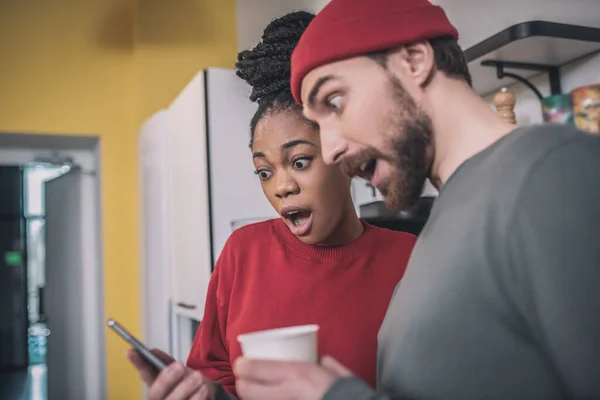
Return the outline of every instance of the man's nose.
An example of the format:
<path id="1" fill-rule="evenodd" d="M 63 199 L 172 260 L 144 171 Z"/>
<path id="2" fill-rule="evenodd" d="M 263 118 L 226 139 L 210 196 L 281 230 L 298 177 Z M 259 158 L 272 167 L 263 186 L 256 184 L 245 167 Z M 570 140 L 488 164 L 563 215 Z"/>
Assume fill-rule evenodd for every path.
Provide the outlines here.
<path id="1" fill-rule="evenodd" d="M 321 128 L 320 133 L 322 153 L 323 158 L 325 163 L 330 165 L 338 163 L 341 159 L 343 155 L 348 149 L 348 144 L 335 130 L 331 129 L 325 129 Z"/>

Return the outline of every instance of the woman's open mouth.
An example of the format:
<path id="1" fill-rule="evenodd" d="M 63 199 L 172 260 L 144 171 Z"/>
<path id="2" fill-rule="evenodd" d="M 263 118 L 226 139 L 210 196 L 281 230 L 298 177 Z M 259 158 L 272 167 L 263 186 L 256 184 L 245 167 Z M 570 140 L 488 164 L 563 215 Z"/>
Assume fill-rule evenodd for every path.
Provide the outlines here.
<path id="1" fill-rule="evenodd" d="M 305 236 L 309 234 L 312 226 L 313 216 L 312 211 L 305 208 L 289 205 L 291 206 L 285 206 L 281 209 L 280 213 L 286 222 L 292 233 L 297 236 Z"/>

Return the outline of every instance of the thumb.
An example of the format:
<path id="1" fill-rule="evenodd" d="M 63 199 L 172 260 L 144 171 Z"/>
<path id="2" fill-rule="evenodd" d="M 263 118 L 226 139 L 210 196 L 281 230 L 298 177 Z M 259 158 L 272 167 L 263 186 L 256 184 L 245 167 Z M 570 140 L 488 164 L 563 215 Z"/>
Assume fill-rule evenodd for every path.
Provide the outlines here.
<path id="1" fill-rule="evenodd" d="M 331 356 L 324 356 L 321 360 L 321 366 L 331 373 L 339 377 L 348 377 L 354 375 L 351 371 L 341 364 Z"/>

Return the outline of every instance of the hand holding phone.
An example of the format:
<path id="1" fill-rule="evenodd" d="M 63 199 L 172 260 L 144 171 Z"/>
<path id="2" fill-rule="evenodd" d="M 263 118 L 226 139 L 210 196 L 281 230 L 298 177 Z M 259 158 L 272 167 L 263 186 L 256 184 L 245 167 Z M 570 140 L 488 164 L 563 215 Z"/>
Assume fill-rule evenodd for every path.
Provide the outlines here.
<path id="1" fill-rule="evenodd" d="M 108 319 L 107 323 L 109 327 L 134 348 L 142 358 L 155 368 L 157 372 L 159 372 L 166 368 L 167 364 L 150 351 L 149 349 L 123 327 L 113 319 Z"/>
<path id="2" fill-rule="evenodd" d="M 137 370 L 141 378 L 149 387 L 148 396 L 149 400 L 163 400 L 167 398 L 171 400 L 211 400 L 215 398 L 216 390 L 215 384 L 201 374 L 172 359 L 171 357 L 159 350 L 155 349 L 151 351 L 119 324 L 110 318 L 107 325 L 134 348 L 128 350 L 127 357 Z"/>

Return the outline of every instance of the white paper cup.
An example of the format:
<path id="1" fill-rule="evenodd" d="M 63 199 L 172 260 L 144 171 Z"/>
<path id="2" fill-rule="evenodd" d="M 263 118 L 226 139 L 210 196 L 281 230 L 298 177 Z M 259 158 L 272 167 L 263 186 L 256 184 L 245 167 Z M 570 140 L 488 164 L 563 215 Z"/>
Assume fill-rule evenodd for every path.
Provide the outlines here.
<path id="1" fill-rule="evenodd" d="M 318 363 L 318 351 L 317 342 L 319 325 L 303 325 L 255 332 L 239 335 L 237 338 L 241 346 L 244 357 L 254 359 L 288 361 L 296 361 Z"/>

